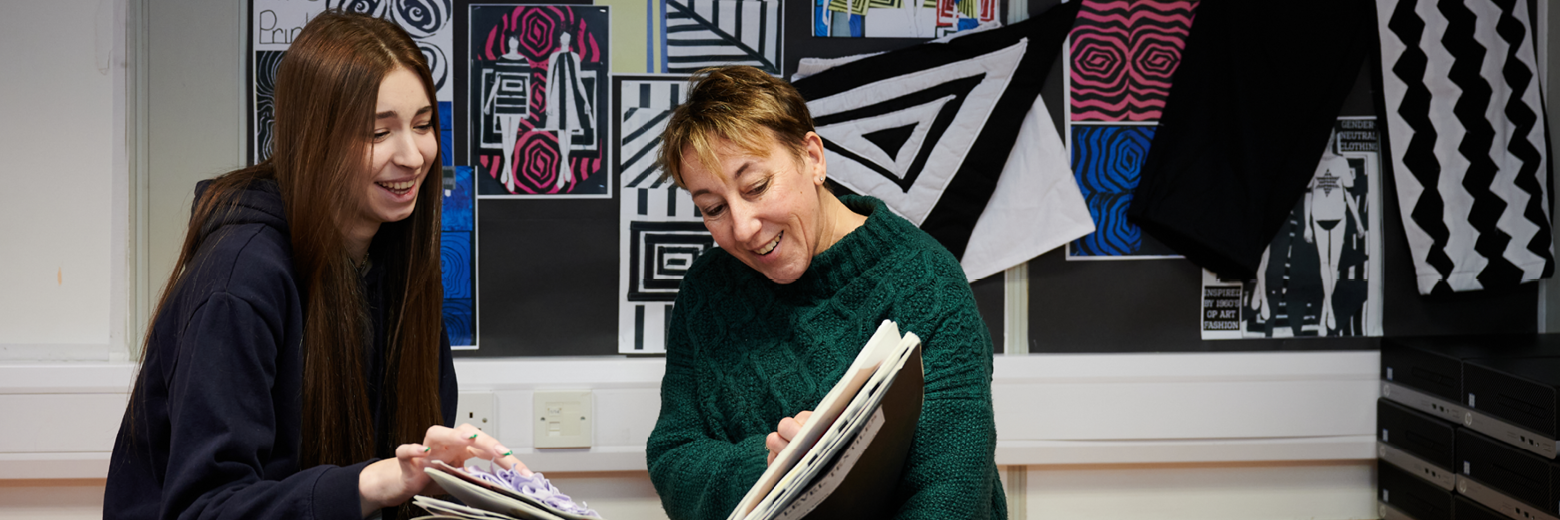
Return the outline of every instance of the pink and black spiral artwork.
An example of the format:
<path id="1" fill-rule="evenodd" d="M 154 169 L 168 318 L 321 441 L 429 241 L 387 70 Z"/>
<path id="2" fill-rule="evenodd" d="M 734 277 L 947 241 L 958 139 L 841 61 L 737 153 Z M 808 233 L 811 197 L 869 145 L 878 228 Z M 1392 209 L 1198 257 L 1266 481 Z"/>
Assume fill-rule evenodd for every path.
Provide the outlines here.
<path id="1" fill-rule="evenodd" d="M 1069 39 L 1070 51 L 1070 89 L 1071 119 L 1075 121 L 1158 121 L 1169 91 L 1172 76 L 1178 66 L 1194 16 L 1195 1 L 1125 0 L 1110 1 L 1084 0 Z"/>

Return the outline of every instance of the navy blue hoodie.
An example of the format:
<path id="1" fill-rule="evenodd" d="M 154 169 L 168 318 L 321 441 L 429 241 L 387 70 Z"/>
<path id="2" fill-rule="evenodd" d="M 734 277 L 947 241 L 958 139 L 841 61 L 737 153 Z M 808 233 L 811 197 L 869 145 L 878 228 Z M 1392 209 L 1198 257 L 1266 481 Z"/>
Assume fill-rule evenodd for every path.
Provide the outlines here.
<path id="1" fill-rule="evenodd" d="M 258 181 L 240 195 L 232 212 L 220 210 L 201 228 L 202 240 L 185 278 L 174 288 L 152 328 L 143 371 L 138 379 L 139 399 L 125 416 L 112 453 L 104 502 L 104 519 L 149 519 L 263 518 L 354 519 L 361 517 L 358 481 L 361 470 L 373 459 L 349 466 L 299 467 L 301 426 L 303 295 L 291 261 L 290 240 L 281 197 L 274 181 Z M 383 271 L 371 268 L 364 278 L 369 315 L 376 334 L 365 354 L 369 397 L 377 434 L 374 444 L 378 457 L 393 457 L 387 414 L 380 410 L 384 376 Z M 447 336 L 441 345 L 440 393 L 444 424 L 452 424 L 458 392 Z M 195 192 L 198 201 L 205 189 L 203 182 Z"/>

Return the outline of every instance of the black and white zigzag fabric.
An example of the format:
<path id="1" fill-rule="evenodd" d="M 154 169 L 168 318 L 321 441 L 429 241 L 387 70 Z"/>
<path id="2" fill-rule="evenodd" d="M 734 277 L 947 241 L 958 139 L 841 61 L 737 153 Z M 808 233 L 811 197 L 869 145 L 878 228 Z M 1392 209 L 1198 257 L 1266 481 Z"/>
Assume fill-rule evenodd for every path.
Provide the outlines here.
<path id="1" fill-rule="evenodd" d="M 1094 230 L 1093 222 L 1072 175 L 1061 140 L 1038 94 L 1047 72 L 1057 56 L 1077 10 L 1077 2 L 1056 7 L 1041 16 L 1003 28 L 988 29 L 843 63 L 828 63 L 832 68 L 792 81 L 807 103 L 827 153 L 828 177 L 849 190 L 882 199 L 889 208 L 919 226 L 959 258 L 971 280 L 994 274 Z"/>
<path id="2" fill-rule="evenodd" d="M 1507 286 L 1551 276 L 1554 268 L 1551 221 L 1551 186 L 1544 113 L 1537 76 L 1532 17 L 1525 0 L 1470 0 L 1463 2 L 1420 0 L 1378 0 L 1384 93 L 1391 162 L 1420 292 L 1464 291 Z"/>

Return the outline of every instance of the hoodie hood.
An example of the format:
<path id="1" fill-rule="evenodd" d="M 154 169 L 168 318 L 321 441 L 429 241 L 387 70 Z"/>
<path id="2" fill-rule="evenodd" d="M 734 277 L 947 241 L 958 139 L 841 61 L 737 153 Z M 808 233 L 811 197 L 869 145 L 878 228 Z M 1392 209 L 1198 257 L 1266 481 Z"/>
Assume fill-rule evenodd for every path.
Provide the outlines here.
<path id="1" fill-rule="evenodd" d="M 288 228 L 285 213 L 285 207 L 279 187 L 275 181 L 270 179 L 256 179 L 235 195 L 236 200 L 229 204 L 219 206 L 213 214 L 200 229 L 200 237 L 202 241 L 222 227 L 255 224 L 260 224 L 277 229 L 285 234 Z M 197 183 L 192 211 L 192 219 L 194 211 L 206 197 L 208 189 L 212 181 L 207 180 Z"/>

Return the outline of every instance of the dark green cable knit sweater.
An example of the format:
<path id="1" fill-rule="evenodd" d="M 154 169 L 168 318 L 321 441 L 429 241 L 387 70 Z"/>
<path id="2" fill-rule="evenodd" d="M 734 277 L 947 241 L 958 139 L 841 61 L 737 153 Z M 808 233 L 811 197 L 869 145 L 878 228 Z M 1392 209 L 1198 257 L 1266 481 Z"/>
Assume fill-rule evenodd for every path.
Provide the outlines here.
<path id="1" fill-rule="evenodd" d="M 902 332 L 913 332 L 923 340 L 925 381 L 923 410 L 896 494 L 898 519 L 1006 518 L 1005 501 L 993 459 L 996 436 L 991 400 L 992 344 L 962 270 L 956 259 L 928 235 L 889 211 L 880 200 L 864 197 L 843 197 L 847 208 L 868 216 L 866 223 L 814 258 L 804 276 L 792 284 L 778 285 L 718 248 L 699 257 L 682 282 L 670 326 L 660 416 L 647 445 L 648 470 L 667 513 L 673 519 L 725 519 L 766 468 L 765 438 L 781 419 L 815 407 L 843 373 L 883 319 L 895 320 Z"/>

